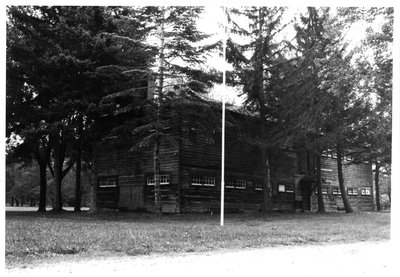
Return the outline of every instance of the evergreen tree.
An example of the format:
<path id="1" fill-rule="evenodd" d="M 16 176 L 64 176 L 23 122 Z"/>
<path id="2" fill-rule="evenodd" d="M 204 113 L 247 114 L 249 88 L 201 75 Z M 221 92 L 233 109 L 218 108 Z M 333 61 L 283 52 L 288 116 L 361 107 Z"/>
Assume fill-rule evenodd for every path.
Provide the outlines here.
<path id="1" fill-rule="evenodd" d="M 360 74 L 357 89 L 362 96 L 369 104 L 369 110 L 366 115 L 355 127 L 356 132 L 353 137 L 352 142 L 352 156 L 354 162 L 371 162 L 375 165 L 374 173 L 374 177 L 376 197 L 376 204 L 377 210 L 381 210 L 379 183 L 381 170 L 386 168 L 391 162 L 392 90 L 392 65 L 393 61 L 392 56 L 393 30 L 393 8 L 371 8 L 365 9 L 357 8 L 344 8 L 340 10 L 341 16 L 347 16 L 349 23 L 357 21 L 363 21 L 367 26 L 365 39 L 361 43 L 354 51 L 354 58 L 357 69 Z M 381 28 L 374 30 L 371 26 L 379 26 Z M 365 53 L 372 53 L 367 59 Z"/>
<path id="2" fill-rule="evenodd" d="M 277 42 L 276 36 L 286 26 L 281 24 L 281 20 L 286 8 L 270 7 L 248 7 L 241 9 L 231 9 L 231 13 L 245 16 L 249 22 L 249 27 L 238 26 L 234 21 L 232 32 L 245 36 L 250 39 L 249 43 L 242 45 L 236 43 L 231 40 L 228 41 L 228 61 L 234 65 L 234 82 L 242 86 L 243 90 L 243 94 L 246 98 L 245 104 L 248 110 L 259 117 L 261 134 L 258 138 L 254 139 L 250 142 L 255 144 L 261 147 L 263 170 L 263 186 L 264 198 L 262 209 L 264 211 L 272 211 L 270 171 L 270 159 L 271 153 L 279 143 L 274 137 L 270 121 L 276 121 L 277 116 L 276 112 L 277 96 L 282 85 L 281 74 L 281 67 L 284 67 L 288 61 L 284 54 L 286 48 L 281 43 Z"/>
<path id="3" fill-rule="evenodd" d="M 99 102 L 101 98 L 126 86 L 129 78 L 120 73 L 107 72 L 110 63 L 121 72 L 127 64 L 139 63 L 132 57 L 126 60 L 124 54 L 133 54 L 138 48 L 125 45 L 118 42 L 119 31 L 110 17 L 125 13 L 123 9 L 98 7 L 10 7 L 8 11 L 9 19 L 7 84 L 8 116 L 7 120 L 10 134 L 14 133 L 21 136 L 26 151 L 29 141 L 32 151 L 40 152 L 36 159 L 40 158 L 41 170 L 48 164 L 54 174 L 55 182 L 53 209 L 58 211 L 62 209 L 61 194 L 61 185 L 62 179 L 76 160 L 81 161 L 82 151 L 89 153 L 94 141 L 93 135 L 98 134 L 99 119 L 110 106 Z M 141 27 L 134 25 L 122 31 L 133 33 Z M 79 170 L 77 170 L 77 194 L 79 191 Z M 53 164 L 50 163 L 50 149 L 53 150 Z M 77 198 L 76 211 L 79 209 L 79 193 Z M 132 39 L 131 46 L 139 45 Z M 136 38 L 145 32 L 136 32 Z M 137 85 L 137 80 L 129 81 Z M 22 113 L 29 110 L 31 114 Z"/>
<path id="4" fill-rule="evenodd" d="M 132 77 L 145 79 L 149 82 L 145 87 L 149 93 L 148 99 L 144 99 L 137 89 L 124 90 L 116 92 L 104 101 L 118 102 L 122 97 L 131 97 L 132 100 L 118 106 L 116 115 L 125 117 L 125 121 L 114 129 L 114 132 L 124 133 L 131 132 L 134 143 L 134 148 L 152 147 L 154 166 L 154 177 L 155 183 L 154 190 L 155 212 L 160 215 L 162 211 L 162 207 L 160 187 L 160 161 L 159 154 L 161 143 L 166 140 L 176 145 L 179 139 L 169 132 L 174 117 L 179 116 L 179 105 L 183 104 L 188 105 L 193 104 L 190 99 L 200 100 L 199 94 L 203 93 L 212 85 L 211 80 L 215 80 L 215 76 L 203 72 L 200 67 L 205 61 L 206 53 L 211 46 L 202 46 L 197 43 L 207 37 L 196 29 L 196 20 L 203 9 L 199 7 L 158 7 L 135 8 L 131 10 L 144 24 L 148 29 L 147 45 L 153 56 L 150 66 L 141 68 L 134 68 L 126 72 Z"/>

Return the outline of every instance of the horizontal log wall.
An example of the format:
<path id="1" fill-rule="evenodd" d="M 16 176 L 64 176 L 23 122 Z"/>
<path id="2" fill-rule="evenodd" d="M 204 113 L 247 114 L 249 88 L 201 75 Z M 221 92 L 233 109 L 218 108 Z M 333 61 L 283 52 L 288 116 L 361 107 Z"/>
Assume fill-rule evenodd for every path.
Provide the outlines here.
<path id="1" fill-rule="evenodd" d="M 173 130 L 182 138 L 180 152 L 178 146 L 166 143 L 162 143 L 160 150 L 160 157 L 161 173 L 169 175 L 170 183 L 166 185 L 161 185 L 161 194 L 164 212 L 206 212 L 219 211 L 220 207 L 221 143 L 221 134 L 219 128 L 210 129 L 207 135 L 192 124 L 196 117 L 184 115 L 181 121 L 182 125 L 176 125 Z M 119 145 L 109 142 L 99 146 L 96 150 L 95 162 L 99 177 L 117 176 L 118 180 L 118 188 L 99 188 L 98 193 L 99 207 L 113 207 L 123 209 L 141 209 L 154 210 L 154 186 L 147 185 L 147 177 L 154 174 L 153 169 L 153 158 L 152 151 L 131 152 L 129 142 Z M 225 174 L 225 182 L 245 182 L 245 188 L 225 188 L 225 205 L 226 211 L 235 211 L 258 210 L 263 200 L 263 192 L 258 189 L 261 185 L 263 168 L 260 146 L 250 145 L 244 135 L 231 127 L 227 127 L 226 141 Z M 297 174 L 304 171 L 311 172 L 314 164 L 313 156 L 306 160 L 299 161 L 295 153 L 283 150 L 270 156 L 272 195 L 273 210 L 295 210 L 295 192 L 279 192 L 278 188 L 280 184 L 294 187 Z M 344 166 L 344 177 L 346 187 L 357 188 L 358 196 L 348 196 L 350 203 L 355 210 L 370 210 L 374 208 L 372 196 L 361 195 L 361 187 L 368 187 L 372 189 L 372 171 L 369 164 Z M 322 169 L 323 187 L 328 193 L 323 195 L 328 212 L 343 207 L 341 196 L 332 194 L 334 187 L 338 186 L 336 160 L 331 157 L 322 157 Z M 215 177 L 215 186 L 200 186 L 192 185 L 193 176 Z M 315 192 L 311 197 L 312 210 L 316 210 L 317 205 Z"/>
<path id="2" fill-rule="evenodd" d="M 211 212 L 220 210 L 221 178 L 221 138 L 219 133 L 216 133 L 213 138 L 213 142 L 209 142 L 205 137 L 200 134 L 195 135 L 190 133 L 190 129 L 184 127 L 182 134 L 195 143 L 183 146 L 181 163 L 182 167 L 182 203 L 183 211 L 190 212 Z M 262 185 L 262 161 L 261 152 L 259 147 L 250 145 L 240 141 L 231 133 L 227 129 L 226 141 L 225 174 L 225 208 L 227 212 L 233 211 L 259 210 L 263 199 L 263 195 L 262 191 L 255 188 L 256 184 Z M 290 152 L 282 151 L 279 154 L 271 156 L 271 175 L 273 208 L 277 210 L 294 210 L 294 193 L 279 193 L 277 188 L 279 184 L 294 184 L 294 179 L 296 171 L 296 155 Z M 206 176 L 215 178 L 215 186 L 210 187 L 206 186 L 197 186 L 191 184 L 193 176 Z M 246 182 L 246 188 L 229 188 L 227 182 L 240 180 Z"/>
<path id="3" fill-rule="evenodd" d="M 154 186 L 147 186 L 147 177 L 154 174 L 153 165 L 153 155 L 151 150 L 141 152 L 129 151 L 132 146 L 128 143 L 122 145 L 109 142 L 111 143 L 104 143 L 96 148 L 95 163 L 99 178 L 111 176 L 116 176 L 118 179 L 118 185 L 117 192 L 112 189 L 98 188 L 98 204 L 100 208 L 105 207 L 132 210 L 143 209 L 154 210 Z M 162 185 L 161 192 L 164 212 L 176 212 L 177 208 L 176 198 L 176 194 L 178 170 L 178 156 L 177 148 L 167 143 L 162 143 L 160 149 L 160 166 L 161 172 L 170 175 L 170 185 Z M 115 199 L 115 193 L 117 193 L 117 204 L 112 206 L 112 199 Z"/>
<path id="4" fill-rule="evenodd" d="M 363 163 L 361 164 L 349 164 L 350 161 L 345 161 L 343 168 L 344 182 L 346 189 L 346 193 L 353 210 L 374 210 L 374 205 L 372 191 L 373 191 L 372 184 L 372 168 L 370 164 Z M 322 175 L 323 182 L 322 186 L 326 191 L 327 193 L 323 195 L 325 207 L 326 211 L 335 211 L 344 209 L 343 201 L 341 195 L 334 195 L 333 192 L 334 188 L 338 188 L 339 184 L 337 170 L 337 162 L 336 158 L 328 157 L 323 157 L 321 161 Z M 314 192 L 312 195 L 312 210 L 317 210 L 317 198 Z M 361 192 L 362 188 L 369 188 L 371 192 L 371 195 L 362 195 Z M 348 195 L 347 192 L 347 188 L 352 188 L 357 191 L 357 195 Z"/>

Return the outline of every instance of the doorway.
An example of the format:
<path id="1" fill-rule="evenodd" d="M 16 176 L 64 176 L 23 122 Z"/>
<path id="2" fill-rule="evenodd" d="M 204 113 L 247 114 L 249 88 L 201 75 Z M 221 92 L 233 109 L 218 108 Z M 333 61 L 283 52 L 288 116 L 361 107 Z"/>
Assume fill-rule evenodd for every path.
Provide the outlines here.
<path id="1" fill-rule="evenodd" d="M 299 182 L 301 183 L 300 184 L 302 199 L 302 210 L 305 211 L 310 211 L 311 209 L 311 198 L 312 186 L 312 182 L 303 180 Z"/>

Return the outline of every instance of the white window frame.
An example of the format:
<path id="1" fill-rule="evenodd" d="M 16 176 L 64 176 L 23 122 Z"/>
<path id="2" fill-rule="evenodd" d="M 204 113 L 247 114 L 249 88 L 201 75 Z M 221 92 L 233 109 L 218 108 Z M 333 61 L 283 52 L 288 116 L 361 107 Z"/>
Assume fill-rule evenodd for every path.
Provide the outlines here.
<path id="1" fill-rule="evenodd" d="M 283 193 L 294 193 L 295 187 L 294 185 L 288 184 L 278 184 L 278 192 Z M 289 185 L 291 188 L 292 189 L 288 189 Z"/>
<path id="2" fill-rule="evenodd" d="M 246 181 L 244 180 L 236 180 L 235 184 L 235 188 L 240 189 L 246 189 Z"/>
<path id="3" fill-rule="evenodd" d="M 211 176 L 207 176 L 193 175 L 191 178 L 191 185 L 196 186 L 202 186 L 211 187 L 215 187 L 216 181 L 215 177 Z"/>
<path id="4" fill-rule="evenodd" d="M 204 186 L 215 187 L 216 181 L 215 177 L 209 176 L 204 176 L 203 178 L 203 182 Z"/>
<path id="5" fill-rule="evenodd" d="M 262 183 L 258 182 L 255 182 L 254 185 L 254 190 L 257 190 L 262 191 L 263 190 L 263 186 Z"/>
<path id="6" fill-rule="evenodd" d="M 369 187 L 362 187 L 361 190 L 361 195 L 366 196 L 371 196 L 372 192 L 371 188 Z"/>
<path id="7" fill-rule="evenodd" d="M 290 193 L 294 193 L 294 185 L 288 184 L 289 185 L 285 185 L 285 192 Z M 288 189 L 288 187 L 291 187 L 291 189 Z"/>
<path id="8" fill-rule="evenodd" d="M 333 187 L 332 190 L 332 194 L 335 195 L 341 195 L 341 192 L 340 187 Z"/>
<path id="9" fill-rule="evenodd" d="M 322 195 L 327 195 L 328 193 L 328 188 L 323 188 L 325 187 L 321 188 Z M 318 195 L 318 190 L 319 189 L 315 188 L 315 194 Z"/>
<path id="10" fill-rule="evenodd" d="M 160 181 L 160 185 L 166 185 L 170 184 L 170 175 L 168 174 L 161 174 L 159 175 Z M 149 186 L 154 186 L 155 184 L 154 175 L 149 175 L 148 177 L 147 175 L 146 184 Z"/>
<path id="11" fill-rule="evenodd" d="M 229 180 L 225 181 L 225 188 L 235 188 L 235 181 L 233 180 Z"/>
<path id="12" fill-rule="evenodd" d="M 117 187 L 118 179 L 117 177 L 100 177 L 98 183 L 99 181 L 99 188 L 115 188 Z M 104 183 L 106 184 L 101 184 Z"/>
<path id="13" fill-rule="evenodd" d="M 347 194 L 350 196 L 357 196 L 358 194 L 358 189 L 356 188 L 347 188 Z"/>
<path id="14" fill-rule="evenodd" d="M 201 176 L 192 176 L 191 179 L 191 185 L 196 186 L 201 186 L 203 185 L 202 178 Z"/>

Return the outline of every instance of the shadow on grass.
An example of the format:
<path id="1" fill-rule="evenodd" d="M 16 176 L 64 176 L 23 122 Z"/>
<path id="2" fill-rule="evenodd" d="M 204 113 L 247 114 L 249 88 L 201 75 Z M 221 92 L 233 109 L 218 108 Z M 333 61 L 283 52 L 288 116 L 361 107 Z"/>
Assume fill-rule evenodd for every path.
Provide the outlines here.
<path id="1" fill-rule="evenodd" d="M 128 211 L 108 210 L 92 213 L 87 210 L 76 212 L 70 209 L 57 212 L 49 210 L 45 212 L 39 212 L 33 209 L 28 211 L 22 209 L 20 210 L 11 210 L 6 211 L 6 220 L 19 219 L 27 220 L 40 218 L 51 219 L 60 219 L 90 222 L 108 221 L 123 222 L 182 222 L 217 222 L 221 219 L 219 213 L 193 213 L 171 214 L 165 214 L 158 216 L 152 213 L 143 210 L 137 211 Z M 276 222 L 283 221 L 319 219 L 332 219 L 345 216 L 346 217 L 356 216 L 358 213 L 347 214 L 343 212 L 309 213 L 279 212 L 266 213 L 258 212 L 249 212 L 245 213 L 225 213 L 225 220 L 232 222 L 244 222 L 249 221 L 249 224 L 257 224 L 253 221 L 259 222 L 270 221 Z"/>

